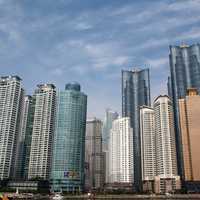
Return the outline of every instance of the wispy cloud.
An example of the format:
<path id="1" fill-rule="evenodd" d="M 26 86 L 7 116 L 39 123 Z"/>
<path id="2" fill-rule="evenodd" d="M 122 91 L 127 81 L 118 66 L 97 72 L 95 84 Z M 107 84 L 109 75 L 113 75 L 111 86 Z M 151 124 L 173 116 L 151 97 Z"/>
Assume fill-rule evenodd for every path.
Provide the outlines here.
<path id="1" fill-rule="evenodd" d="M 147 66 L 149 66 L 154 69 L 156 69 L 166 67 L 170 64 L 169 63 L 168 57 L 162 57 L 164 58 L 151 59 L 147 59 L 146 62 Z"/>
<path id="2" fill-rule="evenodd" d="M 200 1 L 198 0 L 184 0 L 182 1 L 176 1 L 171 3 L 167 5 L 167 9 L 171 11 L 179 11 L 184 12 L 182 11 L 186 10 L 190 12 L 195 10 L 198 11 L 199 11 L 200 5 Z"/>
<path id="3" fill-rule="evenodd" d="M 198 39 L 199 41 L 200 37 L 200 28 L 199 27 L 195 27 L 179 35 L 177 38 L 178 39 L 181 41 L 182 40 L 194 39 Z"/>
<path id="4" fill-rule="evenodd" d="M 24 75 L 26 85 L 33 88 L 36 81 L 50 81 L 53 79 L 58 85 L 64 85 L 66 81 L 71 80 L 82 81 L 90 97 L 89 112 L 94 111 L 98 113 L 104 112 L 104 108 L 112 105 L 112 101 L 115 101 L 114 106 L 120 108 L 121 103 L 120 92 L 120 69 L 132 66 L 149 66 L 152 70 L 152 90 L 153 95 L 163 91 L 166 83 L 168 64 L 168 46 L 174 44 L 199 42 L 200 34 L 200 17 L 199 13 L 200 7 L 200 0 L 187 0 L 177 1 L 173 0 L 141 1 L 142 2 L 119 0 L 120 1 L 111 0 L 107 2 L 85 0 L 69 1 L 61 0 L 57 1 L 51 0 L 45 1 L 28 1 L 0 0 L 0 73 L 4 74 L 14 72 Z M 102 93 L 106 97 L 105 101 L 98 101 Z M 95 105 L 97 101 L 101 106 L 95 111 Z M 103 90 L 100 96 L 93 91 L 99 91 Z"/>
<path id="5" fill-rule="evenodd" d="M 75 24 L 74 28 L 77 30 L 87 30 L 92 28 L 92 25 L 88 23 L 84 22 L 77 22 L 79 23 Z"/>

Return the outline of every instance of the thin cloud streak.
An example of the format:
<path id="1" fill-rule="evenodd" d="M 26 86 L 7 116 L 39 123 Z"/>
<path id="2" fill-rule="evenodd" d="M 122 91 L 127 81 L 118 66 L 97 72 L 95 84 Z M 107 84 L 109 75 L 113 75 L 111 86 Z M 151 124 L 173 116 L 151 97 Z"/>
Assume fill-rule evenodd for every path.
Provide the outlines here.
<path id="1" fill-rule="evenodd" d="M 168 57 L 169 45 L 178 45 L 183 42 L 190 44 L 199 42 L 200 34 L 200 15 L 199 17 L 200 4 L 200 0 L 186 0 L 180 1 L 168 0 L 164 1 L 160 0 L 151 2 L 146 0 L 140 2 L 124 0 L 115 1 L 110 0 L 106 4 L 100 1 L 95 0 L 92 2 L 88 0 L 66 1 L 62 0 L 56 1 L 50 0 L 46 2 L 36 0 L 29 3 L 25 1 L 4 0 L 0 0 L 0 73 L 5 74 L 18 73 L 23 76 L 24 82 L 28 91 L 35 87 L 35 82 L 48 81 L 53 81 L 60 86 L 64 85 L 67 81 L 74 80 L 81 82 L 85 91 L 91 99 L 89 105 L 89 113 L 95 113 L 100 116 L 104 112 L 104 108 L 111 106 L 114 100 L 114 109 L 121 110 L 120 83 L 121 69 L 131 67 L 138 66 L 142 68 L 146 67 L 150 67 L 152 79 L 152 95 L 162 92 L 166 85 L 165 84 L 169 69 Z M 98 101 L 95 91 L 100 91 L 107 96 L 105 101 Z M 100 105 L 98 110 L 95 110 L 95 101 Z M 158 84 L 163 87 L 158 88 Z"/>

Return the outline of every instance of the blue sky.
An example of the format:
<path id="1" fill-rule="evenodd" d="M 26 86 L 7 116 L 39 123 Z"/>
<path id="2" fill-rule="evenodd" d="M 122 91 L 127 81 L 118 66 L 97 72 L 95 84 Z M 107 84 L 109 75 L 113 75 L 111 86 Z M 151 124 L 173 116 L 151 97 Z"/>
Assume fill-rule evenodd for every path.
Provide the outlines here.
<path id="1" fill-rule="evenodd" d="M 0 0 L 0 75 L 19 75 L 23 80 L 23 84 L 28 94 L 32 94 L 38 83 L 54 83 L 60 89 L 64 89 L 65 82 L 76 81 L 82 85 L 82 89 L 88 96 L 88 117 L 103 117 L 105 109 L 108 107 L 121 112 L 121 69 L 145 68 L 149 66 L 151 75 L 151 87 L 152 99 L 157 95 L 166 93 L 166 83 L 169 70 L 168 56 L 169 52 L 169 45 L 190 44 L 199 42 L 200 36 L 200 0 L 140 0 L 136 1 L 132 0 Z"/>

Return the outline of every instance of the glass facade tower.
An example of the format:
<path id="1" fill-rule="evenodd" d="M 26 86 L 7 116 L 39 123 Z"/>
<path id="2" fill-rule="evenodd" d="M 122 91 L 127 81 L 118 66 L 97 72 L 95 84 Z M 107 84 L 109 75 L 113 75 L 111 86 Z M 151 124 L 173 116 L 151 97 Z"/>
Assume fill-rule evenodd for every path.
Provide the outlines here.
<path id="1" fill-rule="evenodd" d="M 102 150 L 104 153 L 104 178 L 106 183 L 108 183 L 108 178 L 109 162 L 109 154 L 108 147 L 110 135 L 110 131 L 112 128 L 112 122 L 116 119 L 118 118 L 118 113 L 110 109 L 106 109 L 106 113 L 105 118 L 103 123 L 102 134 Z"/>
<path id="2" fill-rule="evenodd" d="M 76 83 L 67 84 L 64 91 L 59 92 L 57 104 L 57 116 L 56 129 L 54 141 L 53 160 L 52 166 L 51 181 L 51 187 L 53 191 L 66 191 L 70 192 L 81 191 L 83 190 L 84 182 L 84 168 L 85 146 L 85 136 L 86 120 L 87 100 L 87 96 L 80 91 L 80 85 Z"/>
<path id="3" fill-rule="evenodd" d="M 178 160 L 178 170 L 179 174 L 183 176 L 183 165 L 182 144 L 181 146 L 182 142 L 180 131 L 179 115 L 178 104 L 178 99 L 186 97 L 188 88 L 196 88 L 199 94 L 200 92 L 200 44 L 196 44 L 189 46 L 185 45 L 179 46 L 170 46 L 170 53 L 169 58 L 170 62 L 171 82 L 171 89 L 170 93 L 172 96 L 173 103 L 174 109 L 174 113 L 176 133 L 177 158 Z"/>
<path id="4" fill-rule="evenodd" d="M 141 70 L 125 71 L 123 69 L 122 74 L 122 116 L 125 117 L 130 117 L 131 122 L 131 126 L 133 129 L 133 137 L 134 165 L 134 184 L 136 188 L 136 190 L 140 190 L 141 188 L 141 160 L 140 143 L 141 145 L 140 138 L 140 126 L 139 128 L 140 120 L 140 106 L 147 105 L 145 106 L 150 106 L 150 88 L 149 69 L 145 69 Z"/>
<path id="5" fill-rule="evenodd" d="M 22 161 L 21 166 L 22 164 L 21 173 L 21 177 L 25 180 L 29 179 L 28 178 L 28 172 L 30 155 L 31 147 L 32 136 L 33 126 L 34 115 L 35 103 L 35 98 L 34 98 L 31 96 L 25 96 L 24 101 L 23 115 L 22 130 L 22 148 L 23 146 L 22 155 Z"/>
<path id="6" fill-rule="evenodd" d="M 20 132 L 18 142 L 18 146 L 17 159 L 16 157 L 17 163 L 15 175 L 15 179 L 24 180 L 28 178 L 28 167 L 30 155 L 31 142 L 32 136 L 33 123 L 34 111 L 34 102 L 32 97 L 27 95 L 23 97 L 23 105 L 21 111 L 21 115 L 22 115 Z"/>
<path id="7" fill-rule="evenodd" d="M 112 122 L 116 119 L 117 119 L 119 115 L 118 114 L 118 113 L 113 111 L 110 109 L 106 109 L 106 114 L 105 119 L 103 123 L 103 130 L 102 134 L 103 144 L 103 151 L 107 151 L 108 150 L 108 146 L 109 140 L 110 131 L 112 128 Z"/>

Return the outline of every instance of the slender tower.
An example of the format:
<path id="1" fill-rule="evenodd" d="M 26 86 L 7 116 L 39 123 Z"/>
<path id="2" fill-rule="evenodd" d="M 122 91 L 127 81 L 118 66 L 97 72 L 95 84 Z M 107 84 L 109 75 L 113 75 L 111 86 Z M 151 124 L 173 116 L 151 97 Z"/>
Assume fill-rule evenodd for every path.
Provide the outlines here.
<path id="1" fill-rule="evenodd" d="M 168 96 L 166 95 L 161 95 L 156 98 L 154 102 L 155 118 L 155 129 L 156 151 L 156 160 L 157 176 L 155 179 L 155 191 L 156 193 L 171 192 L 180 189 L 180 177 L 178 176 L 177 167 L 176 149 L 175 134 L 174 128 L 173 109 L 172 103 Z"/>
<path id="2" fill-rule="evenodd" d="M 147 105 L 145 106 L 150 106 L 150 88 L 149 69 L 145 69 L 141 70 L 125 71 L 123 69 L 122 74 L 122 116 L 125 117 L 130 117 L 131 126 L 133 129 L 133 135 L 134 167 L 134 178 L 136 190 L 139 191 L 141 190 L 141 183 L 142 179 L 141 170 L 141 150 L 140 143 L 141 145 L 140 136 L 140 106 Z"/>
<path id="3" fill-rule="evenodd" d="M 52 150 L 52 143 L 54 135 L 55 118 L 56 104 L 56 90 L 54 84 L 41 84 L 43 85 L 38 85 L 38 89 L 36 90 L 33 98 L 35 98 L 35 108 L 33 126 L 31 148 L 29 164 L 28 179 L 39 178 L 46 180 L 50 179 L 49 178 L 51 168 Z"/>
<path id="4" fill-rule="evenodd" d="M 22 180 L 23 180 L 27 179 L 28 171 L 28 166 L 30 154 L 30 149 L 32 133 L 33 122 L 34 110 L 34 105 L 32 97 L 27 95 L 28 96 L 24 96 L 23 101 L 23 105 L 21 111 L 21 124 L 19 137 L 18 142 L 18 149 L 16 158 L 17 162 L 15 173 L 15 179 Z"/>
<path id="5" fill-rule="evenodd" d="M 103 173 L 103 162 L 102 143 L 102 121 L 95 118 L 93 119 L 87 120 L 86 129 L 85 151 L 85 163 L 87 167 L 85 175 L 85 189 L 91 191 L 89 190 L 96 189 L 103 189 L 104 178 Z"/>
<path id="6" fill-rule="evenodd" d="M 11 178 L 11 179 L 15 177 L 17 162 L 16 158 L 18 150 L 18 142 L 20 134 L 21 120 L 21 116 L 23 96 L 23 91 L 21 83 L 21 79 L 17 76 L 6 76 L 0 78 L 0 179 L 6 179 Z"/>
<path id="7" fill-rule="evenodd" d="M 133 186 L 134 181 L 133 166 L 134 168 L 133 161 L 133 131 L 130 125 L 130 118 L 126 117 L 124 118 L 120 118 L 113 121 L 113 125 L 111 130 L 109 142 L 109 183 L 114 184 L 114 183 L 118 183 L 120 185 L 126 184 Z"/>
<path id="8" fill-rule="evenodd" d="M 104 179 L 106 183 L 110 182 L 108 180 L 109 162 L 109 151 L 108 147 L 110 136 L 110 131 L 112 128 L 112 122 L 116 119 L 117 119 L 119 115 L 118 114 L 117 112 L 113 111 L 110 109 L 106 109 L 106 113 L 105 118 L 103 123 L 102 138 L 102 148 L 104 156 Z"/>
<path id="9" fill-rule="evenodd" d="M 142 176 L 142 180 L 144 184 L 142 185 L 151 185 L 152 181 L 153 182 L 156 175 L 156 155 L 155 146 L 156 148 L 155 139 L 155 113 L 153 108 L 145 106 L 142 106 L 140 110 L 140 123 L 141 143 L 141 158 Z M 152 190 L 154 188 L 152 187 L 148 189 Z"/>

